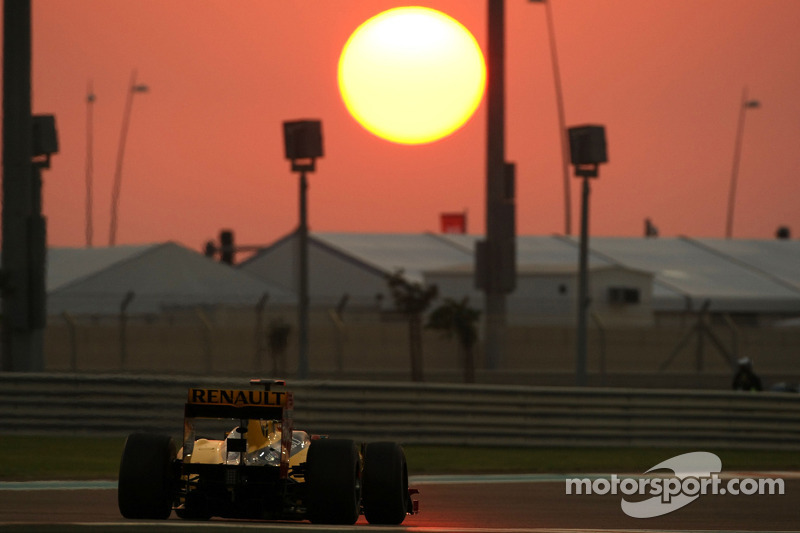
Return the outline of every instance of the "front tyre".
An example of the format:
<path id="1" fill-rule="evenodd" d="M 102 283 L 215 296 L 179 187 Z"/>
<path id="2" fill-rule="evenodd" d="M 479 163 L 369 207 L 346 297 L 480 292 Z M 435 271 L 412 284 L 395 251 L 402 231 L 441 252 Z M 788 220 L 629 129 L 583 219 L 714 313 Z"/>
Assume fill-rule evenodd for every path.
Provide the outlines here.
<path id="1" fill-rule="evenodd" d="M 407 467 L 403 449 L 399 444 L 392 442 L 379 442 L 367 444 L 365 453 L 363 477 L 363 504 L 365 517 L 370 524 L 397 525 L 403 522 L 407 513 L 409 500 Z"/>
<path id="2" fill-rule="evenodd" d="M 306 473 L 307 507 L 308 516 L 313 524 L 329 524 L 352 525 L 357 521 L 359 515 L 361 486 L 360 481 L 360 460 L 358 448 L 352 440 L 324 439 L 313 441 L 308 450 Z"/>
<path id="3" fill-rule="evenodd" d="M 168 436 L 140 433 L 129 435 L 125 444 L 120 465 L 118 488 L 118 506 L 123 517 L 131 519 L 167 519 L 170 515 L 172 507 L 174 486 L 171 466 L 176 457 L 176 447 L 174 441 Z"/>

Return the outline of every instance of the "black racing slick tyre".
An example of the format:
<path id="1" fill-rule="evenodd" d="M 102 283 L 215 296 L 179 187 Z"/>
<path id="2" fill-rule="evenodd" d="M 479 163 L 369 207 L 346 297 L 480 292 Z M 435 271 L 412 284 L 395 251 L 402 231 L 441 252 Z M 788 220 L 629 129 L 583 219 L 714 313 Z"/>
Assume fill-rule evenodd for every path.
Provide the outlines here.
<path id="1" fill-rule="evenodd" d="M 174 492 L 174 484 L 171 467 L 176 455 L 176 447 L 174 441 L 168 436 L 140 433 L 129 435 L 125 444 L 120 465 L 118 488 L 118 506 L 123 517 L 131 519 L 167 519 L 171 514 Z"/>
<path id="2" fill-rule="evenodd" d="M 360 495 L 361 491 L 360 474 L 360 459 L 358 447 L 352 440 L 328 439 L 320 439 L 312 442 L 309 448 L 306 465 L 306 490 L 308 518 L 315 524 L 328 524 L 351 525 L 357 521 L 360 511 Z"/>
<path id="3" fill-rule="evenodd" d="M 399 444 L 392 442 L 379 442 L 367 444 L 364 459 L 363 483 L 362 498 L 365 517 L 370 524 L 391 525 L 402 524 L 407 514 L 409 500 L 407 467 L 403 449 Z"/>

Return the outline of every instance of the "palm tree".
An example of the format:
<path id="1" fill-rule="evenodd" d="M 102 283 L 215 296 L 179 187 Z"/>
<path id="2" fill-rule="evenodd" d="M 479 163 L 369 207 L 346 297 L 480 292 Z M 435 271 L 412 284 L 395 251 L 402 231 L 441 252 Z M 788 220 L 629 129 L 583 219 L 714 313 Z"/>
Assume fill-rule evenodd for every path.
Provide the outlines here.
<path id="1" fill-rule="evenodd" d="M 408 321 L 409 327 L 409 346 L 411 369 L 411 381 L 423 381 L 422 334 L 422 316 L 438 293 L 438 289 L 436 285 L 427 286 L 421 283 L 407 281 L 403 274 L 404 270 L 400 269 L 387 277 L 387 282 L 397 310 L 404 314 Z"/>
<path id="2" fill-rule="evenodd" d="M 464 382 L 469 383 L 475 383 L 475 363 L 474 348 L 477 342 L 478 336 L 476 323 L 480 315 L 480 311 L 469 307 L 467 296 L 460 301 L 446 298 L 442 304 L 431 312 L 426 328 L 440 330 L 447 338 L 457 337 L 459 350 L 464 366 Z"/>

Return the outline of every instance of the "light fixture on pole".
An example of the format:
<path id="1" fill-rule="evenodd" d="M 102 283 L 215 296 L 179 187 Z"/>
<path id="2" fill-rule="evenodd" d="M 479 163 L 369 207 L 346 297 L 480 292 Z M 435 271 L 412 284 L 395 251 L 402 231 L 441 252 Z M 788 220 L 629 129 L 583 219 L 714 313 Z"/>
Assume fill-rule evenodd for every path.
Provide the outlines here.
<path id="1" fill-rule="evenodd" d="M 571 188 L 569 172 L 569 162 L 570 162 L 563 95 L 555 34 L 555 28 L 550 0 L 528 0 L 532 3 L 544 3 L 548 30 L 552 67 L 559 126 L 559 139 L 560 143 L 564 196 L 565 235 L 571 235 Z"/>
<path id="2" fill-rule="evenodd" d="M 292 171 L 300 173 L 299 200 L 299 225 L 297 231 L 298 259 L 298 363 L 297 379 L 304 379 L 308 377 L 309 368 L 308 357 L 309 298 L 308 263 L 307 185 L 306 172 L 314 172 L 316 158 L 323 156 L 321 121 L 317 120 L 284 121 L 283 125 L 286 159 L 290 160 Z"/>
<path id="3" fill-rule="evenodd" d="M 752 100 L 748 99 L 748 95 L 747 86 L 743 90 L 742 100 L 740 107 L 734 151 L 731 180 L 730 185 L 726 224 L 726 239 L 732 239 L 735 202 L 737 183 L 745 119 L 746 109 L 753 109 L 761 107 L 759 100 Z"/>
<path id="4" fill-rule="evenodd" d="M 605 131 L 604 126 L 594 125 L 587 125 L 569 128 L 569 134 L 571 161 L 575 168 L 575 177 L 583 177 L 579 266 L 578 317 L 576 347 L 576 385 L 581 386 L 587 385 L 587 318 L 590 302 L 588 286 L 589 196 L 590 192 L 589 178 L 597 178 L 599 173 L 599 164 L 607 162 Z"/>
<path id="5" fill-rule="evenodd" d="M 136 68 L 132 72 L 123 118 L 121 133 L 119 143 L 112 193 L 109 238 L 109 246 L 114 246 L 116 243 L 118 209 L 120 198 L 123 160 L 133 101 L 134 94 L 139 93 L 144 93 L 149 91 L 149 86 L 142 84 L 137 84 L 136 78 L 137 74 Z"/>

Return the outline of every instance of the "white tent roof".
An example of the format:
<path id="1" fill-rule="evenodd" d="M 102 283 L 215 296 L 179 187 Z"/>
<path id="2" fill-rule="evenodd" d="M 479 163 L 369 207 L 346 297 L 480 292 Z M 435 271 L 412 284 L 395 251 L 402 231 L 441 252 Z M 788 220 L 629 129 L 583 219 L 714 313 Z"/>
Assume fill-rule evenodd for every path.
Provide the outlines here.
<path id="1" fill-rule="evenodd" d="M 553 266 L 577 263 L 579 258 L 579 250 L 572 243 L 553 236 L 518 236 L 516 243 L 517 265 Z M 454 244 L 473 255 L 476 241 L 483 239 L 484 236 L 447 234 L 436 236 Z M 590 253 L 589 262 L 594 267 L 599 267 L 613 263 L 599 256 Z"/>
<path id="2" fill-rule="evenodd" d="M 758 240 L 735 240 L 670 238 L 590 237 L 589 263 L 592 269 L 613 265 L 654 274 L 653 301 L 656 309 L 685 309 L 689 303 L 697 310 L 708 299 L 712 310 L 747 312 L 800 312 L 800 241 Z M 389 272 L 403 267 L 410 277 L 421 278 L 422 273 L 446 269 L 468 269 L 473 265 L 475 244 L 483 236 L 444 234 L 337 234 L 315 233 L 313 237 L 341 251 Z M 579 242 L 578 237 L 546 236 L 517 236 L 517 269 L 545 268 L 578 262 Z"/>
<path id="3" fill-rule="evenodd" d="M 653 305 L 656 310 L 681 310 L 691 306 L 696 311 L 708 300 L 712 310 L 721 312 L 798 313 L 800 309 L 800 241 L 759 241 L 667 238 L 591 237 L 589 261 L 592 269 L 615 266 L 653 274 Z M 311 233 L 311 240 L 313 244 L 351 262 L 357 268 L 380 275 L 403 268 L 407 277 L 415 281 L 423 281 L 425 272 L 469 270 L 473 267 L 475 244 L 483 236 L 439 234 Z M 517 236 L 517 261 L 519 270 L 544 269 L 578 263 L 579 241 L 577 237 L 551 236 Z M 271 261 L 269 254 L 255 255 L 251 261 Z"/>
<path id="4" fill-rule="evenodd" d="M 286 303 L 295 301 L 292 294 L 265 281 L 215 261 L 175 243 L 169 242 L 161 244 L 84 249 L 54 248 L 48 250 L 47 286 L 48 290 L 48 314 L 59 314 L 63 312 L 103 314 L 118 313 L 123 300 L 130 291 L 134 294 L 128 310 L 132 313 L 154 312 L 168 306 L 209 305 L 221 304 L 232 305 L 255 305 L 264 294 L 268 294 L 270 302 Z"/>
<path id="5" fill-rule="evenodd" d="M 800 290 L 800 240 L 749 240 L 727 239 L 686 239 L 690 242 L 724 257 L 732 262 L 736 262 L 750 269 L 775 280 Z"/>
<path id="6" fill-rule="evenodd" d="M 46 287 L 48 293 L 102 271 L 117 263 L 125 261 L 142 254 L 159 246 L 158 244 L 144 244 L 142 245 L 123 245 L 111 247 L 85 248 L 49 248 L 47 252 L 47 272 Z"/>
<path id="7" fill-rule="evenodd" d="M 346 254 L 386 273 L 392 273 L 403 268 L 405 277 L 412 281 L 423 281 L 423 271 L 432 270 L 445 267 L 473 263 L 473 256 L 471 251 L 462 248 L 436 235 L 428 233 L 418 234 L 348 233 L 313 233 L 312 238 L 319 243 L 337 251 Z"/>
<path id="8" fill-rule="evenodd" d="M 476 235 L 423 233 L 418 234 L 353 233 L 312 233 L 311 238 L 315 241 L 385 272 L 390 273 L 402 268 L 410 279 L 422 280 L 422 273 L 453 268 L 472 268 L 474 264 L 474 252 L 477 241 L 484 238 Z M 557 267 L 578 262 L 578 250 L 571 242 L 548 236 L 520 236 L 517 240 L 517 261 L 519 265 L 533 268 L 546 267 Z M 616 264 L 596 254 L 590 254 L 589 262 L 593 268 Z"/>
<path id="9" fill-rule="evenodd" d="M 655 273 L 656 280 L 655 298 L 668 299 L 670 292 L 690 301 L 696 310 L 706 301 L 710 301 L 710 309 L 718 311 L 761 312 L 794 312 L 800 310 L 800 291 L 768 274 L 729 256 L 716 252 L 708 247 L 686 238 L 655 238 L 592 237 L 589 242 L 592 252 L 618 264 Z M 786 259 L 776 256 L 760 259 L 766 264 L 782 263 Z M 767 254 L 773 246 L 762 240 L 765 245 L 762 249 Z M 780 268 L 791 268 L 787 265 Z"/>

